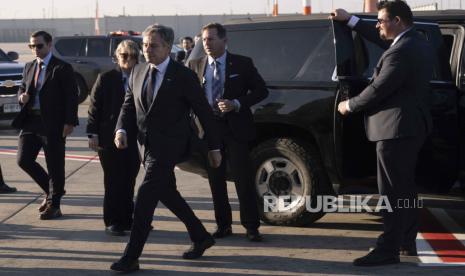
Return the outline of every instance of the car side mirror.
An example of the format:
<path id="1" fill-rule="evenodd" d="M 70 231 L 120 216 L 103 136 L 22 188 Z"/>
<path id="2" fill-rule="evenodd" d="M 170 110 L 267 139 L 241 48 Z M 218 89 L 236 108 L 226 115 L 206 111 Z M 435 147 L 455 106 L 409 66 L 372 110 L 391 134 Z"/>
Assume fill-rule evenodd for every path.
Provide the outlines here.
<path id="1" fill-rule="evenodd" d="M 7 53 L 7 55 L 12 61 L 13 59 L 13 61 L 18 59 L 19 57 L 18 53 L 13 51 L 11 51 Z"/>

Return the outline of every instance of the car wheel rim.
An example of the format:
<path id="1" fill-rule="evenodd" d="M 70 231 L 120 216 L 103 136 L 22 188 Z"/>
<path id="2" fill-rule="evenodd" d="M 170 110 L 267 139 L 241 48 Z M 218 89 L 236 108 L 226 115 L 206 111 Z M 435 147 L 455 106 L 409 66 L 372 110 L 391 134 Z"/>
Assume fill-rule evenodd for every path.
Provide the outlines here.
<path id="1" fill-rule="evenodd" d="M 261 198 L 270 197 L 278 198 L 279 197 L 286 198 L 286 204 L 283 206 L 277 206 L 279 212 L 287 211 L 301 205 L 303 199 L 304 191 L 302 172 L 297 166 L 288 159 L 277 157 L 264 161 L 259 167 L 256 174 L 256 186 L 257 192 Z"/>

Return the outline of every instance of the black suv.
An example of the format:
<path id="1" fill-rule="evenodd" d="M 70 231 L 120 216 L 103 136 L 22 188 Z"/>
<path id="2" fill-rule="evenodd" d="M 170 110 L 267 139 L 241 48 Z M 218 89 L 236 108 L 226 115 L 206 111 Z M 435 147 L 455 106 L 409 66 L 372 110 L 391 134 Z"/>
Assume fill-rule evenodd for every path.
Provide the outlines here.
<path id="1" fill-rule="evenodd" d="M 296 16 L 238 19 L 225 24 L 228 32 L 228 51 L 252 57 L 258 70 L 265 80 L 270 93 L 268 98 L 254 107 L 254 117 L 259 136 L 251 148 L 251 154 L 254 165 L 255 185 L 262 218 L 267 223 L 282 225 L 305 225 L 318 220 L 324 213 L 311 213 L 306 210 L 305 197 L 313 198 L 317 195 L 366 191 L 376 193 L 376 161 L 375 145 L 366 139 L 362 113 L 342 118 L 337 111 L 337 106 L 340 101 L 358 94 L 364 89 L 383 50 L 376 45 L 364 39 L 343 24 L 327 20 L 328 15 Z M 417 31 L 424 35 L 434 46 L 438 57 L 431 86 L 431 109 L 434 120 L 434 129 L 421 152 L 418 166 L 417 181 L 424 191 L 447 192 L 456 180 L 465 159 L 463 147 L 464 140 L 464 102 L 460 100 L 465 92 L 465 58 L 463 44 L 465 36 L 465 13 L 430 12 L 415 14 Z M 291 196 L 291 201 L 277 212 L 263 212 L 264 196 Z M 180 169 L 206 175 L 196 156 L 191 161 L 179 165 Z M 376 25 L 376 15 L 358 15 Z M 192 52 L 202 54 L 198 48 Z"/>
<path id="2" fill-rule="evenodd" d="M 71 64 L 75 72 L 75 77 L 79 90 L 79 103 L 82 103 L 87 97 L 99 73 L 113 69 L 115 64 L 112 58 L 114 52 L 120 42 L 126 39 L 130 39 L 141 45 L 142 41 L 142 36 L 110 35 L 107 36 L 74 36 L 58 37 L 54 38 L 53 54 L 63 60 Z"/>
<path id="3" fill-rule="evenodd" d="M 19 57 L 17 52 L 8 52 L 6 55 L 0 48 L 0 120 L 8 120 L 13 119 L 20 110 L 17 98 L 17 93 L 18 89 L 21 84 L 22 76 L 24 65 L 15 62 Z"/>
<path id="4" fill-rule="evenodd" d="M 71 64 L 75 72 L 75 76 L 79 91 L 79 103 L 83 102 L 89 94 L 99 73 L 113 69 L 116 63 L 113 58 L 114 52 L 121 41 L 128 39 L 135 41 L 142 50 L 142 36 L 138 35 L 132 35 L 133 31 L 123 32 L 128 34 L 126 35 L 120 31 L 110 33 L 108 36 L 66 36 L 54 38 L 53 54 Z M 173 45 L 171 55 L 173 58 L 180 49 L 177 45 Z M 144 59 L 141 52 L 140 58 L 141 62 Z"/>

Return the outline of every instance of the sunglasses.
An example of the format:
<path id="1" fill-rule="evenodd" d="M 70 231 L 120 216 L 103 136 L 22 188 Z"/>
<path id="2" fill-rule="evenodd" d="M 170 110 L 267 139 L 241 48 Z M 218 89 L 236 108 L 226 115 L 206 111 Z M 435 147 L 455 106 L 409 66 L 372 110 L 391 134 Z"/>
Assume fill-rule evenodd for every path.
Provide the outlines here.
<path id="1" fill-rule="evenodd" d="M 120 59 L 127 60 L 131 58 L 136 59 L 137 59 L 137 56 L 132 54 L 126 53 L 119 53 L 118 56 L 122 58 Z"/>
<path id="2" fill-rule="evenodd" d="M 378 24 L 382 25 L 383 24 L 389 21 L 391 21 L 391 19 L 384 19 L 378 18 L 377 20 Z"/>
<path id="3" fill-rule="evenodd" d="M 41 43 L 39 44 L 30 44 L 27 46 L 31 49 L 34 49 L 35 48 L 39 50 L 41 50 L 44 46 L 45 45 Z"/>

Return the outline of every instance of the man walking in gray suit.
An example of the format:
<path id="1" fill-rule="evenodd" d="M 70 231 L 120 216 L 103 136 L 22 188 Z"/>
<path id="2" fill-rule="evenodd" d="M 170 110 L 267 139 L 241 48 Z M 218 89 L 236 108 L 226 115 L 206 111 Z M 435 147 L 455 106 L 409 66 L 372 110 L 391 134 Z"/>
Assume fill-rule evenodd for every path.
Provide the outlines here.
<path id="1" fill-rule="evenodd" d="M 359 95 L 339 103 L 338 111 L 343 115 L 361 111 L 365 111 L 365 126 L 368 139 L 376 143 L 377 161 L 377 180 L 380 194 L 387 197 L 394 211 L 383 213 L 384 230 L 378 239 L 376 248 L 367 255 L 355 260 L 353 264 L 357 266 L 372 266 L 399 263 L 399 255 L 417 255 L 415 242 L 418 229 L 418 208 L 404 208 L 398 204 L 408 202 L 411 207 L 418 200 L 414 181 L 417 156 L 433 124 L 426 99 L 429 91 L 429 82 L 432 76 L 432 68 L 434 52 L 428 42 L 414 29 L 412 13 L 409 7 L 403 0 L 394 1 L 381 1 L 378 5 L 378 21 L 375 28 L 379 30 L 379 36 L 375 29 L 363 20 L 340 9 L 334 11 L 330 18 L 336 21 L 344 21 L 362 36 L 386 49 L 375 68 L 371 82 Z"/>

